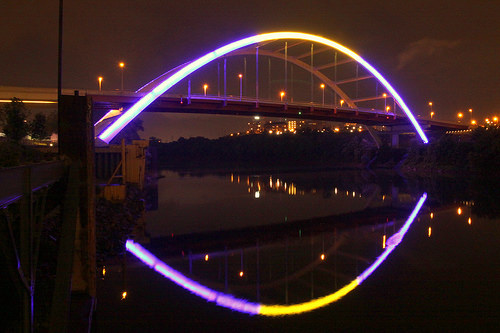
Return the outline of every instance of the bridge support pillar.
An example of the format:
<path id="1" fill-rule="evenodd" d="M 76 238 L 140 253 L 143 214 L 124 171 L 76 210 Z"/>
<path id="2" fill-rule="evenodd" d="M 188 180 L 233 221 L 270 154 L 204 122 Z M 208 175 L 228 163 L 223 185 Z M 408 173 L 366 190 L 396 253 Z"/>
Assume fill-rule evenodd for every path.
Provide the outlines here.
<path id="1" fill-rule="evenodd" d="M 399 132 L 394 132 L 394 130 L 391 134 L 391 146 L 394 148 L 399 148 Z"/>

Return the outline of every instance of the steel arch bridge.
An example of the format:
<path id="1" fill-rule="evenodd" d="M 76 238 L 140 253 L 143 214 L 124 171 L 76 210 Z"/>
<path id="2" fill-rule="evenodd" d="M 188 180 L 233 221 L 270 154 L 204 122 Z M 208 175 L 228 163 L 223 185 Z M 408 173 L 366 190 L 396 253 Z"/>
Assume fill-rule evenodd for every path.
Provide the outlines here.
<path id="1" fill-rule="evenodd" d="M 227 44 L 197 59 L 181 65 L 165 73 L 142 87 L 123 104 L 129 107 L 114 120 L 110 125 L 97 135 L 100 140 L 108 143 L 131 121 L 154 103 L 157 99 L 167 101 L 171 98 L 182 103 L 184 95 L 189 105 L 193 99 L 222 102 L 224 107 L 236 102 L 248 109 L 250 104 L 254 110 L 262 110 L 266 115 L 266 108 L 280 106 L 282 110 L 308 108 L 322 110 L 323 114 L 347 112 L 355 114 L 360 123 L 369 116 L 372 124 L 379 122 L 383 125 L 383 119 L 395 119 L 409 121 L 420 138 L 425 143 L 429 142 L 419 124 L 399 94 L 379 72 L 365 60 L 348 48 L 324 37 L 298 32 L 275 32 L 256 35 Z M 209 76 L 211 66 L 217 66 L 217 94 L 207 94 L 208 85 L 204 84 L 203 93 L 192 93 L 192 84 L 203 71 Z M 237 90 L 237 84 L 234 79 L 228 82 L 228 72 L 235 71 L 227 65 L 232 58 L 244 57 L 243 72 L 239 63 L 239 94 L 228 94 L 229 90 Z M 253 96 L 243 95 L 243 80 L 245 80 L 245 93 L 250 85 L 246 84 L 248 77 L 255 82 L 255 86 L 251 85 Z M 247 75 L 247 56 L 256 56 L 249 65 L 256 70 Z M 268 72 L 267 81 L 262 80 L 262 72 L 267 68 Z M 221 85 L 221 62 L 223 62 L 223 82 Z M 262 57 L 267 58 L 267 65 L 263 62 Z M 279 117 L 279 114 L 267 112 L 271 115 Z M 285 113 L 281 116 L 288 116 L 292 118 L 290 113 Z"/>

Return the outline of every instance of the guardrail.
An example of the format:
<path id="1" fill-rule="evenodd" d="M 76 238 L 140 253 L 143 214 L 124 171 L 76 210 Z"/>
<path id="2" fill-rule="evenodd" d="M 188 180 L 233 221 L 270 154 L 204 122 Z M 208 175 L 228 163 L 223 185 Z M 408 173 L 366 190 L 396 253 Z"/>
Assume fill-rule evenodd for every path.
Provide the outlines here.
<path id="1" fill-rule="evenodd" d="M 34 192 L 44 187 L 52 184 L 58 181 L 63 175 L 65 170 L 64 161 L 53 161 L 51 162 L 44 162 L 44 163 L 0 169 L 0 207 L 5 207 L 21 199 L 24 193 L 29 189 Z"/>

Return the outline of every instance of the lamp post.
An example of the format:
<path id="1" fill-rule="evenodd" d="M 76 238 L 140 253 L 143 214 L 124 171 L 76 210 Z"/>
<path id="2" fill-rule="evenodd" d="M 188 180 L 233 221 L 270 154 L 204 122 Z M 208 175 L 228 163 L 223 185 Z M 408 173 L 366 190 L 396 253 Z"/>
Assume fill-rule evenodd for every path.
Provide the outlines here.
<path id="1" fill-rule="evenodd" d="M 100 94 L 102 91 L 102 84 L 103 78 L 104 77 L 100 76 L 98 78 L 98 90 Z"/>
<path id="2" fill-rule="evenodd" d="M 460 111 L 457 115 L 458 119 L 459 124 L 460 123 L 463 117 L 463 113 L 461 112 Z"/>
<path id="3" fill-rule="evenodd" d="M 386 106 L 386 112 L 388 113 L 390 111 L 391 107 L 390 106 Z"/>
<path id="4" fill-rule="evenodd" d="M 342 107 L 345 101 L 342 99 L 340 101 L 340 107 Z"/>
<path id="5" fill-rule="evenodd" d="M 473 109 L 471 108 L 469 108 L 468 111 L 470 114 L 470 121 L 472 125 L 473 117 Z"/>
<path id="6" fill-rule="evenodd" d="M 384 94 L 382 95 L 384 99 L 384 110 L 388 109 L 387 108 L 387 104 L 386 102 L 387 94 L 386 93 L 382 93 Z"/>
<path id="7" fill-rule="evenodd" d="M 284 95 L 285 97 L 285 92 L 283 91 L 281 91 L 280 94 L 280 101 L 283 101 Z"/>
<path id="8" fill-rule="evenodd" d="M 433 109 L 433 102 L 431 101 L 429 101 L 428 104 L 430 108 L 430 114 L 432 120 L 434 114 Z"/>
<path id="9" fill-rule="evenodd" d="M 242 99 L 242 79 L 243 75 L 241 74 L 239 74 L 238 77 L 239 77 L 240 91 L 240 102 Z"/>
<path id="10" fill-rule="evenodd" d="M 121 70 L 121 90 L 123 93 L 124 87 L 124 71 L 125 63 L 120 61 L 119 66 Z"/>
<path id="11" fill-rule="evenodd" d="M 207 92 L 208 86 L 209 85 L 205 84 L 203 85 L 204 95 L 205 96 L 207 96 Z"/>
<path id="12" fill-rule="evenodd" d="M 322 83 L 320 86 L 320 87 L 322 90 L 322 104 L 324 107 L 325 103 L 325 84 Z"/>

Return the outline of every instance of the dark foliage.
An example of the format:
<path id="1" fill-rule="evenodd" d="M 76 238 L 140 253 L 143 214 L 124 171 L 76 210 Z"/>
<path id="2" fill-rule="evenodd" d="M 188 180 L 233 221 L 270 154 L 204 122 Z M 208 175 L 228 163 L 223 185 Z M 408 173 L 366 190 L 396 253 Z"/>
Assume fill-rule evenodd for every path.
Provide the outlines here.
<path id="1" fill-rule="evenodd" d="M 6 104 L 2 107 L 1 111 L 2 115 L 2 129 L 4 133 L 8 139 L 14 142 L 18 142 L 25 137 L 28 133 L 28 125 L 26 119 L 28 112 L 25 106 L 22 101 L 17 98 L 12 98 L 11 103 Z"/>
<path id="2" fill-rule="evenodd" d="M 375 160 L 378 165 L 389 164 L 393 166 L 404 155 L 404 151 L 383 147 L 378 150 L 367 133 L 353 133 L 308 132 L 305 133 L 277 135 L 260 134 L 237 136 L 233 137 L 228 136 L 213 140 L 199 137 L 187 139 L 181 138 L 177 142 L 165 143 L 151 142 L 157 148 L 160 165 L 171 168 L 245 168 L 272 167 L 285 168 L 308 167 L 351 167 L 370 166 Z"/>
<path id="3" fill-rule="evenodd" d="M 410 171 L 414 171 L 430 175 L 436 173 L 454 175 L 460 174 L 464 175 L 468 174 L 472 174 L 476 176 L 485 175 L 498 178 L 497 172 L 500 167 L 500 129 L 496 127 L 483 128 L 481 126 L 468 135 L 445 135 L 427 145 L 417 144 L 411 147 L 404 165 L 405 170 Z"/>
<path id="4" fill-rule="evenodd" d="M 48 137 L 47 124 L 47 117 L 41 113 L 37 113 L 32 121 L 30 122 L 29 127 L 29 132 L 32 138 L 40 140 Z"/>

